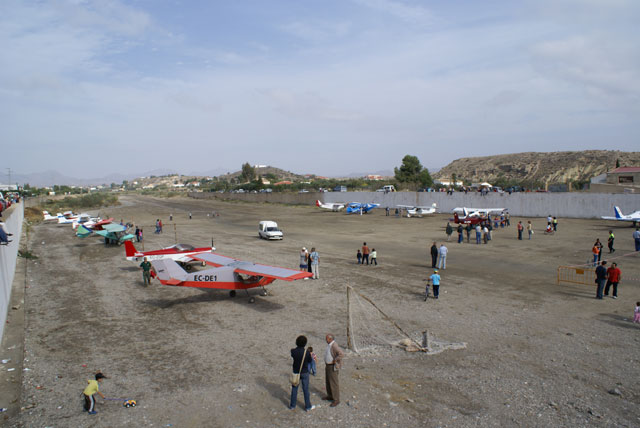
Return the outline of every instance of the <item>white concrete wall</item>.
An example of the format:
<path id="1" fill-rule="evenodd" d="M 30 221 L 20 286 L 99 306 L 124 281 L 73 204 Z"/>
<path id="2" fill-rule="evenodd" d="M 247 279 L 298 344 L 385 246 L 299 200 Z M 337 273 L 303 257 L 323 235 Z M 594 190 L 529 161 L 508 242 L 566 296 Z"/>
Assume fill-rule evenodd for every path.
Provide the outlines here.
<path id="1" fill-rule="evenodd" d="M 640 210 L 640 194 L 601 194 L 578 192 L 556 193 L 518 193 L 506 194 L 491 193 L 483 197 L 478 192 L 466 193 L 456 192 L 451 196 L 441 192 L 394 192 L 385 194 L 381 192 L 331 192 L 322 194 L 323 202 L 345 202 L 380 203 L 381 208 L 388 206 L 393 208 L 397 205 L 412 205 L 429 206 L 436 201 L 440 212 L 451 212 L 456 207 L 492 208 L 496 207 L 507 208 L 513 216 L 544 217 L 548 215 L 567 218 L 598 218 L 602 216 L 614 216 L 614 205 L 619 206 L 623 213 L 627 214 L 633 211 Z"/>
<path id="2" fill-rule="evenodd" d="M 13 277 L 14 279 L 18 251 L 22 229 L 24 214 L 24 202 L 21 202 L 9 208 L 3 215 L 1 219 L 5 224 L 5 231 L 14 235 L 8 238 L 13 241 L 7 245 L 0 246 L 0 342 L 3 334 L 10 302 Z"/>

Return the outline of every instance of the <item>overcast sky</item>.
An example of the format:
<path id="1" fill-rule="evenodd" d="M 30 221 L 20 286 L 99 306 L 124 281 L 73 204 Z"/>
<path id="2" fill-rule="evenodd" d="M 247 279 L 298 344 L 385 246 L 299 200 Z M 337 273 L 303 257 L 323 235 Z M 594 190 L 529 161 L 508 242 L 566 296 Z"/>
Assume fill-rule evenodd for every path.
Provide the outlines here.
<path id="1" fill-rule="evenodd" d="M 459 157 L 530 151 L 598 149 L 640 150 L 640 0 L 608 0 L 456 1 L 377 0 L 107 1 L 60 0 L 40 1 L 1 0 L 0 7 L 0 166 L 22 174 L 51 169 L 80 178 L 167 168 L 183 173 L 216 169 L 238 170 L 243 162 L 273 165 L 296 172 L 333 175 L 391 169 L 407 154 L 417 155 L 426 167 L 440 167 Z"/>

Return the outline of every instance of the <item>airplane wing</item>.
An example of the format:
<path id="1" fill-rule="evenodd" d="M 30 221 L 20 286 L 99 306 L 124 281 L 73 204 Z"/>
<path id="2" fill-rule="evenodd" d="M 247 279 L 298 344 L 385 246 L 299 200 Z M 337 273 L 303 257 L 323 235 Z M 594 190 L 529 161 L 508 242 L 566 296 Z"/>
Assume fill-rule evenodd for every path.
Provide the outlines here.
<path id="1" fill-rule="evenodd" d="M 195 253 L 188 256 L 195 260 L 204 262 L 215 267 L 226 266 L 238 261 L 239 260 L 230 257 L 224 256 L 210 252 L 204 252 L 200 253 Z"/>
<path id="2" fill-rule="evenodd" d="M 152 260 L 151 263 L 157 275 L 160 280 L 166 282 L 167 285 L 177 285 L 187 280 L 189 275 L 174 261 L 170 259 L 161 259 L 159 260 Z"/>
<path id="3" fill-rule="evenodd" d="M 107 224 L 103 225 L 103 230 L 109 232 L 113 233 L 122 232 L 126 230 L 126 226 L 115 224 L 109 223 L 111 224 Z"/>
<path id="4" fill-rule="evenodd" d="M 601 219 L 608 220 L 621 221 L 625 221 L 640 222 L 640 217 L 634 218 L 621 218 L 609 216 L 601 216 Z"/>
<path id="5" fill-rule="evenodd" d="M 277 279 L 291 281 L 313 276 L 311 273 L 297 270 L 258 264 L 242 261 L 237 261 L 229 265 L 235 268 L 235 271 L 242 274 L 253 275 Z"/>

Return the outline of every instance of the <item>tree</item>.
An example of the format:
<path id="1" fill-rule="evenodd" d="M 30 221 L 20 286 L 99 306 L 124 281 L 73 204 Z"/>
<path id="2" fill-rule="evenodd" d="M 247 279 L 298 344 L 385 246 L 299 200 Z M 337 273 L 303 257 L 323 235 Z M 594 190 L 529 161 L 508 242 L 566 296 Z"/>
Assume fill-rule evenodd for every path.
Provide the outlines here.
<path id="1" fill-rule="evenodd" d="M 249 182 L 255 179 L 255 171 L 253 167 L 247 162 L 248 163 L 243 164 L 241 174 L 245 182 Z"/>
<path id="2" fill-rule="evenodd" d="M 407 155 L 402 160 L 402 166 L 394 168 L 395 178 L 400 183 L 420 183 L 421 186 L 428 187 L 432 185 L 433 181 L 427 169 L 422 166 L 417 156 Z"/>

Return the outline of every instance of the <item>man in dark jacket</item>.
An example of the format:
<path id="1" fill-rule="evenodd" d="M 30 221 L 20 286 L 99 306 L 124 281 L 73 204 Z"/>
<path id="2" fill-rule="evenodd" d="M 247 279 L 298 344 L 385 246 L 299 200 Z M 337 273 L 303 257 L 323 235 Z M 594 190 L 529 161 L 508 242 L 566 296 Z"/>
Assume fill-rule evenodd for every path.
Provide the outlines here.
<path id="1" fill-rule="evenodd" d="M 431 252 L 432 264 L 431 268 L 436 268 L 436 265 L 438 257 L 438 248 L 435 241 L 433 244 L 430 250 Z"/>
<path id="2" fill-rule="evenodd" d="M 596 299 L 603 299 L 603 290 L 608 276 L 606 267 L 607 261 L 602 261 L 600 265 L 595 269 L 597 289 Z"/>

